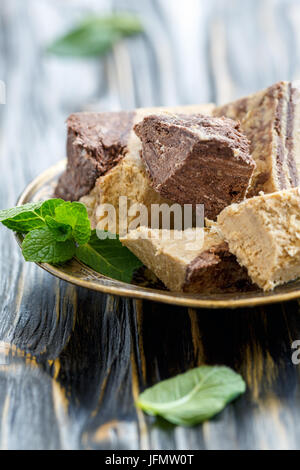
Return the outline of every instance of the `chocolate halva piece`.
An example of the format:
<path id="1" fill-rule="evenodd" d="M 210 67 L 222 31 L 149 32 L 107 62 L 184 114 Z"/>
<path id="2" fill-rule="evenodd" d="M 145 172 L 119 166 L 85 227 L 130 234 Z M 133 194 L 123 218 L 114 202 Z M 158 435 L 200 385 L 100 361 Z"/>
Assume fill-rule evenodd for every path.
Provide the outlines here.
<path id="1" fill-rule="evenodd" d="M 127 196 L 129 204 L 142 203 L 148 208 L 153 204 L 169 203 L 152 188 L 143 163 L 140 156 L 142 145 L 140 140 L 133 130 L 134 125 L 153 112 L 161 112 L 166 109 L 186 114 L 198 113 L 211 114 L 214 107 L 213 103 L 169 108 L 142 108 L 127 112 L 95 113 L 79 113 L 71 115 L 68 120 L 67 167 L 60 179 L 55 190 L 55 196 L 68 200 L 81 200 L 87 207 L 92 224 L 95 228 L 99 220 L 97 209 L 100 204 L 110 204 L 115 207 L 117 220 L 119 209 L 119 196 Z"/>
<path id="2" fill-rule="evenodd" d="M 249 144 L 247 139 L 242 133 L 238 123 L 226 118 L 215 118 L 198 114 L 189 116 L 180 114 L 163 113 L 145 117 L 143 121 L 135 126 L 135 131 L 142 142 L 142 157 L 145 164 L 154 189 L 162 196 L 180 204 L 204 204 L 204 210 L 205 216 L 211 219 L 215 219 L 222 209 L 232 203 L 241 201 L 245 196 L 255 165 L 249 153 Z"/>
<path id="3" fill-rule="evenodd" d="M 67 123 L 68 134 L 67 139 L 67 167 L 65 172 L 60 179 L 56 189 L 56 195 L 67 200 L 77 200 L 81 197 L 89 193 L 94 186 L 98 177 L 105 174 L 119 162 L 130 151 L 129 147 L 133 131 L 133 126 L 146 115 L 166 108 L 141 108 L 131 111 L 109 112 L 98 113 L 88 112 L 75 113 L 69 116 Z M 211 114 L 214 105 L 210 104 L 202 104 L 204 105 L 186 106 L 166 109 L 178 109 L 183 113 L 202 112 Z"/>
<path id="4" fill-rule="evenodd" d="M 103 174 L 116 165 L 125 154 L 129 135 L 133 125 L 134 112 L 121 111 L 117 113 L 90 113 L 86 112 L 73 114 L 67 120 L 68 133 L 67 140 L 67 167 L 65 172 L 60 179 L 56 189 L 56 196 L 61 197 L 67 200 L 76 200 L 85 195 L 94 187 L 96 179 Z"/>
<path id="5" fill-rule="evenodd" d="M 184 231 L 151 229 L 142 226 L 137 229 L 131 231 L 125 236 L 120 238 L 121 242 L 135 254 L 171 291 L 192 293 L 231 292 L 248 290 L 253 288 L 245 269 L 241 268 L 233 255 L 229 253 L 227 246 L 216 232 L 206 229 L 188 229 Z"/>
<path id="6" fill-rule="evenodd" d="M 255 162 L 256 166 L 247 197 L 258 195 L 260 191 L 270 193 L 298 186 L 300 181 L 299 177 L 300 165 L 300 81 L 280 82 L 262 91 L 223 106 L 217 107 L 214 111 L 214 116 L 225 116 L 240 121 L 242 130 L 250 141 L 250 152 Z"/>
<path id="7" fill-rule="evenodd" d="M 229 246 L 229 251 L 236 256 L 239 263 L 247 269 L 249 275 L 253 282 L 266 291 L 270 290 L 279 285 L 300 277 L 300 199 L 299 188 L 293 188 L 288 190 L 284 190 L 270 194 L 266 194 L 247 199 L 239 204 L 234 204 L 224 209 L 218 217 L 218 227 Z"/>

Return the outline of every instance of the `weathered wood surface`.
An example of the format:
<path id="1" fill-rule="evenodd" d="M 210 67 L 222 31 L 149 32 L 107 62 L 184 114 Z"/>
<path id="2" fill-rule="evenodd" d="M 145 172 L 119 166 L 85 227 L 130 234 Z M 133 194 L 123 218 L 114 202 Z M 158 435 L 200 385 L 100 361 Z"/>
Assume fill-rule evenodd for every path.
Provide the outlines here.
<path id="1" fill-rule="evenodd" d="M 300 386 L 299 367 L 292 364 L 292 342 L 300 338 L 300 319 L 298 302 L 232 311 L 198 311 L 107 296 L 74 287 L 52 277 L 34 265 L 24 263 L 12 235 L 0 228 L 0 447 L 4 449 L 138 449 L 287 449 L 300 447 Z M 7 84 L 7 105 L 0 105 L 0 207 L 13 206 L 18 194 L 33 177 L 64 156 L 64 120 L 69 113 L 88 105 L 103 109 L 111 109 L 160 104 L 190 103 L 212 100 L 224 101 L 283 79 L 296 79 L 300 68 L 299 1 L 269 0 L 213 0 L 209 2 L 172 0 L 82 1 L 0 0 L 0 78 Z M 141 389 L 189 368 L 204 363 L 229 365 L 242 373 L 248 384 L 247 394 L 231 405 L 217 417 L 201 426 L 189 429 L 171 426 L 147 416 L 135 409 L 134 400 Z M 140 13 L 146 25 L 146 35 L 122 44 L 100 63 L 91 61 L 63 61 L 43 55 L 44 44 L 91 7 L 128 8 Z"/>

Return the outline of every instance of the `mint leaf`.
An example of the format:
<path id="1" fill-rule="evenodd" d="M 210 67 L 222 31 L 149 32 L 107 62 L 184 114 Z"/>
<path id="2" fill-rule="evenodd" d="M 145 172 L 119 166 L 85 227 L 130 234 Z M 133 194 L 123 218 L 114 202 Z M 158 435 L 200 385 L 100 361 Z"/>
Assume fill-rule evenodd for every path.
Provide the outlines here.
<path id="1" fill-rule="evenodd" d="M 56 230 L 57 235 L 61 241 L 70 236 L 70 229 L 65 226 L 71 226 L 72 234 L 78 244 L 85 244 L 89 239 L 91 231 L 90 224 L 86 208 L 83 203 L 75 202 L 66 202 L 61 199 L 53 199 L 32 203 L 6 210 L 0 211 L 0 221 L 7 227 L 13 230 L 21 233 L 25 233 L 38 228 L 48 227 Z M 61 238 L 59 232 L 67 236 Z"/>
<path id="2" fill-rule="evenodd" d="M 22 244 L 22 250 L 25 261 L 55 263 L 62 263 L 70 259 L 74 256 L 76 247 L 74 241 L 70 240 L 62 241 L 56 241 L 55 235 L 51 229 L 47 227 L 33 230 L 26 235 Z"/>
<path id="3" fill-rule="evenodd" d="M 89 241 L 91 233 L 91 228 L 90 223 L 85 205 L 79 202 L 64 202 L 55 209 L 55 221 L 72 226 L 72 234 L 75 240 L 79 245 L 83 245 Z"/>
<path id="4" fill-rule="evenodd" d="M 1 222 L 7 219 L 13 218 L 20 214 L 33 211 L 37 209 L 42 205 L 43 201 L 39 201 L 39 202 L 32 203 L 28 203 L 24 205 L 21 206 L 17 206 L 9 209 L 5 209 L 0 211 L 0 222 Z"/>
<path id="5" fill-rule="evenodd" d="M 44 220 L 47 215 L 53 217 L 55 216 L 55 212 L 56 208 L 62 204 L 63 204 L 66 202 L 62 199 L 57 198 L 53 198 L 45 201 L 41 205 L 39 213 Z"/>
<path id="6" fill-rule="evenodd" d="M 134 271 L 143 264 L 125 247 L 121 243 L 118 238 L 114 239 L 110 239 L 108 238 L 100 240 L 94 230 L 91 235 L 90 241 L 84 245 L 76 248 L 76 257 L 81 261 L 96 271 L 106 276 L 125 282 L 131 282 Z"/>
<path id="7" fill-rule="evenodd" d="M 24 233 L 28 232 L 31 230 L 45 226 L 45 215 L 54 215 L 55 208 L 64 202 L 62 199 L 50 199 L 46 201 L 41 201 L 34 203 L 30 203 L 5 210 L 0 211 L 0 221 L 8 228 L 17 232 Z"/>
<path id="8" fill-rule="evenodd" d="M 186 426 L 194 425 L 202 422 L 212 417 L 219 412 L 231 401 L 241 394 L 245 392 L 246 386 L 244 381 L 241 376 L 228 367 L 218 366 L 202 366 L 163 381 L 144 391 L 139 397 L 137 405 L 146 412 L 151 415 L 159 415 L 174 424 Z"/>
<path id="9" fill-rule="evenodd" d="M 143 30 L 140 20 L 135 16 L 128 14 L 116 14 L 114 15 L 99 17 L 89 17 L 82 22 L 67 34 L 54 41 L 48 48 L 48 52 L 58 55 L 67 56 L 100 56 L 108 52 L 117 41 L 124 37 L 139 33 Z"/>
<path id="10" fill-rule="evenodd" d="M 46 224 L 51 230 L 53 234 L 53 235 L 57 241 L 64 241 L 68 239 L 72 236 L 72 227 L 69 225 L 58 222 L 52 217 L 48 215 L 46 215 L 45 220 Z"/>
<path id="11" fill-rule="evenodd" d="M 122 246 L 117 236 L 113 239 L 105 237 L 107 232 L 103 232 L 101 241 L 94 230 L 92 233 L 86 206 L 79 202 L 66 202 L 61 199 L 51 199 L 6 210 L 0 212 L 0 222 L 13 230 L 23 233 L 27 233 L 22 245 L 22 251 L 26 261 L 54 263 L 62 263 L 70 259 L 76 254 L 78 259 L 102 274 L 126 282 L 130 282 L 134 271 L 143 264 L 126 248 Z"/>

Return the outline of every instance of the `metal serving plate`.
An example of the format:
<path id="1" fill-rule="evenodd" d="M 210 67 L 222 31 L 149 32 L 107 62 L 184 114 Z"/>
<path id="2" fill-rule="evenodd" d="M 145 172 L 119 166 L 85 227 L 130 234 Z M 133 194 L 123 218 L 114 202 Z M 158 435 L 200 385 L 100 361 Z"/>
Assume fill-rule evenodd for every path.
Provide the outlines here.
<path id="1" fill-rule="evenodd" d="M 38 263 L 38 265 L 50 273 L 59 278 L 79 286 L 106 293 L 122 296 L 144 299 L 171 304 L 197 308 L 229 308 L 248 307 L 291 300 L 300 297 L 300 279 L 279 287 L 271 292 L 265 293 L 259 290 L 241 293 L 207 294 L 194 295 L 170 292 L 164 289 L 157 279 L 147 270 L 138 273 L 132 284 L 121 282 L 102 275 L 74 259 L 61 266 L 55 266 L 45 263 Z M 54 187 L 66 164 L 65 159 L 40 175 L 26 187 L 16 203 L 20 205 L 37 200 L 44 199 L 52 196 Z M 16 234 L 17 241 L 21 246 L 22 236 Z"/>

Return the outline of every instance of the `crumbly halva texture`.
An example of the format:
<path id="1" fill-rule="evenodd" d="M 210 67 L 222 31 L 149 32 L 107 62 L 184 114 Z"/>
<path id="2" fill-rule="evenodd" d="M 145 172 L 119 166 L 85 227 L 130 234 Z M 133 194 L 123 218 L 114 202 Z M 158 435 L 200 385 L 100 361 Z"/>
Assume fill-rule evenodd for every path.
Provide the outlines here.
<path id="1" fill-rule="evenodd" d="M 180 204 L 204 204 L 204 212 L 206 217 L 214 219 L 222 209 L 232 203 L 243 200 L 249 184 L 255 165 L 249 153 L 249 142 L 240 130 L 239 124 L 227 118 L 215 118 L 199 114 L 187 116 L 179 114 L 165 113 L 146 117 L 133 128 L 142 142 L 142 157 L 151 180 L 153 188 L 164 197 Z"/>
<path id="2" fill-rule="evenodd" d="M 253 282 L 266 291 L 271 290 L 279 285 L 298 278 L 300 273 L 300 201 L 299 188 L 295 188 L 251 198 L 239 204 L 234 204 L 224 209 L 218 217 L 218 226 L 229 247 L 230 252 L 234 254 L 241 266 L 246 267 L 249 275 Z"/>
<path id="3" fill-rule="evenodd" d="M 133 123 L 135 112 L 120 111 L 122 112 L 115 112 L 97 113 L 83 112 L 70 115 L 67 121 L 68 134 L 67 139 L 67 166 L 66 170 L 59 180 L 56 190 L 56 196 L 61 197 L 67 200 L 76 200 L 90 192 L 99 176 L 105 173 L 112 168 L 122 159 L 126 152 L 126 147 Z"/>
<path id="4" fill-rule="evenodd" d="M 227 244 L 221 239 L 217 232 L 206 229 L 188 229 L 184 231 L 151 229 L 142 226 L 137 229 L 129 232 L 126 236 L 120 238 L 121 242 L 135 254 L 171 291 L 192 293 L 231 292 L 249 290 L 253 287 L 245 269 L 240 266 L 233 255 L 229 253 Z"/>
<path id="5" fill-rule="evenodd" d="M 212 112 L 216 116 L 225 116 L 240 121 L 242 129 L 250 142 L 250 152 L 255 162 L 256 166 L 247 197 L 258 195 L 260 191 L 270 193 L 298 186 L 300 181 L 299 177 L 300 167 L 300 81 L 287 82 L 281 81 L 262 91 L 223 106 L 218 107 Z"/>
<path id="6" fill-rule="evenodd" d="M 185 114 L 201 113 L 210 114 L 214 108 L 214 104 L 204 104 L 169 108 L 141 108 L 131 112 L 109 113 L 80 113 L 70 116 L 68 123 L 69 128 L 68 149 L 68 162 L 66 171 L 60 179 L 55 192 L 56 196 L 65 199 L 75 200 L 80 199 L 87 207 L 92 226 L 96 227 L 101 218 L 97 214 L 98 204 L 112 204 L 116 210 L 116 220 L 119 221 L 119 196 L 126 196 L 128 200 L 128 205 L 139 204 L 145 205 L 150 213 L 151 204 L 173 203 L 164 198 L 152 188 L 142 160 L 140 155 L 142 146 L 141 142 L 133 130 L 134 125 L 141 121 L 147 115 L 168 110 Z M 74 141 L 74 132 L 76 136 Z M 117 224 L 117 233 L 119 229 Z"/>

